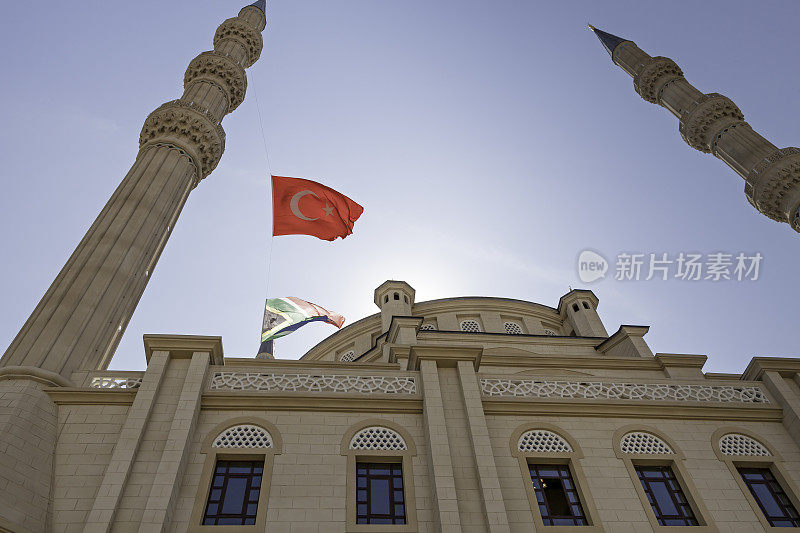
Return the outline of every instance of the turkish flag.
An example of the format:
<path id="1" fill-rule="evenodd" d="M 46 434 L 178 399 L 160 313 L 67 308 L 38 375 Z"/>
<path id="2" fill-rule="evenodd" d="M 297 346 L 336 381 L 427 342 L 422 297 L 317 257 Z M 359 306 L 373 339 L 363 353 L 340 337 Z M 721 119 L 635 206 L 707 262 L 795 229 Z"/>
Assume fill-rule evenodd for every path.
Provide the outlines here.
<path id="1" fill-rule="evenodd" d="M 273 236 L 296 234 L 310 235 L 325 240 L 332 241 L 339 237 L 344 238 L 352 233 L 354 223 L 363 212 L 363 207 L 356 203 L 346 196 L 332 189 L 314 181 L 299 178 L 272 176 L 273 208 Z"/>

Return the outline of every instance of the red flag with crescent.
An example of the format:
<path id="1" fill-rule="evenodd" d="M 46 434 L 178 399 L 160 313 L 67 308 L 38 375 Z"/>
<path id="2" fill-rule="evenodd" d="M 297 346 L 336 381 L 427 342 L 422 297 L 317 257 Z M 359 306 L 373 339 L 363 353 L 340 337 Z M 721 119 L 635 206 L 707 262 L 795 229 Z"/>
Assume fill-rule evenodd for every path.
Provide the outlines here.
<path id="1" fill-rule="evenodd" d="M 332 241 L 339 237 L 344 238 L 353 233 L 354 224 L 363 212 L 363 207 L 344 195 L 322 184 L 309 180 L 299 178 L 272 176 L 273 206 L 273 236 L 297 234 L 310 235 L 325 240 Z"/>

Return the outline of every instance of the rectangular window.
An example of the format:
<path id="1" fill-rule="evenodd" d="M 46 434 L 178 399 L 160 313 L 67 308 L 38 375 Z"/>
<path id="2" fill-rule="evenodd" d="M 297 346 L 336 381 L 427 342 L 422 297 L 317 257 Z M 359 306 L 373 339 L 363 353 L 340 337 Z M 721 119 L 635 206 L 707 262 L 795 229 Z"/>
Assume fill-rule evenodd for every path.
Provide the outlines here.
<path id="1" fill-rule="evenodd" d="M 746 468 L 742 467 L 738 470 L 748 488 L 772 527 L 800 527 L 800 516 L 779 483 L 775 478 L 769 468 Z"/>
<path id="2" fill-rule="evenodd" d="M 681 487 L 670 466 L 649 466 L 635 465 L 635 469 L 640 480 L 659 525 L 674 526 L 695 526 L 699 525 L 692 509 Z"/>
<path id="3" fill-rule="evenodd" d="M 215 470 L 206 508 L 203 519 L 202 525 L 254 525 L 256 521 L 258 502 L 261 487 L 264 461 L 237 461 L 217 460 Z"/>
<path id="4" fill-rule="evenodd" d="M 588 525 L 579 497 L 568 466 L 564 465 L 539 465 L 529 464 L 529 470 L 539 508 L 544 525 Z"/>
<path id="5" fill-rule="evenodd" d="M 402 469 L 402 463 L 366 463 L 358 462 L 356 466 L 356 489 L 357 493 L 356 502 L 356 524 L 406 524 L 406 518 Z"/>

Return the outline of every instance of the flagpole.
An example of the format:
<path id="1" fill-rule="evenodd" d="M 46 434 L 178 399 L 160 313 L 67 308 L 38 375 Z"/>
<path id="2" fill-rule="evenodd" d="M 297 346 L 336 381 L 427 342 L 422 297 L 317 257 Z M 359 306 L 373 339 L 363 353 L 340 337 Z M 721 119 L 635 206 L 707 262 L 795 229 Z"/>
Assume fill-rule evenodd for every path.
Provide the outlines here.
<path id="1" fill-rule="evenodd" d="M 267 171 L 270 193 L 268 198 L 269 210 L 270 215 L 269 220 L 270 231 L 268 236 L 269 242 L 267 258 L 266 292 L 265 301 L 269 299 L 269 292 L 271 277 L 272 260 L 274 248 L 274 213 L 272 183 L 272 176 L 271 163 L 266 135 L 263 123 L 263 117 L 260 107 L 260 103 L 256 86 L 254 72 L 249 72 L 252 83 L 255 96 L 257 111 L 267 165 Z M 256 359 L 274 359 L 274 342 L 270 340 L 262 342 L 259 348 Z"/>

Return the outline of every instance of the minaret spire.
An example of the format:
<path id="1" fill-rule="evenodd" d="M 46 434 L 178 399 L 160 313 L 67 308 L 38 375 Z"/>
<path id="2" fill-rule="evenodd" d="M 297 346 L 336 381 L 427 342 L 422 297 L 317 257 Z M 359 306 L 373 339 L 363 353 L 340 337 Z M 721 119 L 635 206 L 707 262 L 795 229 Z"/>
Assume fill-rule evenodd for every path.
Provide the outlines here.
<path id="1" fill-rule="evenodd" d="M 252 4 L 251 5 L 252 7 L 256 7 L 259 9 L 264 13 L 266 13 L 266 0 L 258 0 Z"/>
<path id="2" fill-rule="evenodd" d="M 664 57 L 652 57 L 640 49 L 634 42 L 620 38 L 597 29 L 590 25 L 616 64 L 633 77 L 635 91 L 645 100 L 663 106 L 679 119 L 679 132 L 688 145 L 700 151 L 712 154 L 726 163 L 745 180 L 745 193 L 749 202 L 764 215 L 776 221 L 788 223 L 796 231 L 800 232 L 800 149 L 792 147 L 780 149 L 752 129 L 737 106 L 729 98 L 717 93 L 704 94 L 686 80 L 680 67 L 671 59 Z"/>
<path id="3" fill-rule="evenodd" d="M 614 51 L 618 45 L 628 40 L 606 32 L 597 28 L 590 24 L 588 24 L 589 28 L 593 31 L 608 52 L 612 57 Z"/>
<path id="4" fill-rule="evenodd" d="M 0 453 L 13 449 L 17 467 L 0 469 L 0 522 L 15 531 L 48 531 L 48 503 L 51 499 L 51 476 L 57 429 L 56 406 L 43 389 L 49 386 L 71 386 L 76 371 L 105 370 L 142 295 L 190 192 L 216 168 L 225 148 L 225 134 L 220 123 L 223 117 L 235 109 L 244 99 L 247 81 L 244 69 L 254 64 L 263 49 L 261 32 L 266 26 L 264 0 L 260 0 L 221 24 L 214 35 L 213 49 L 192 59 L 184 75 L 184 95 L 157 108 L 146 119 L 139 138 L 139 149 L 135 162 L 2 357 L 0 363 Z"/>

